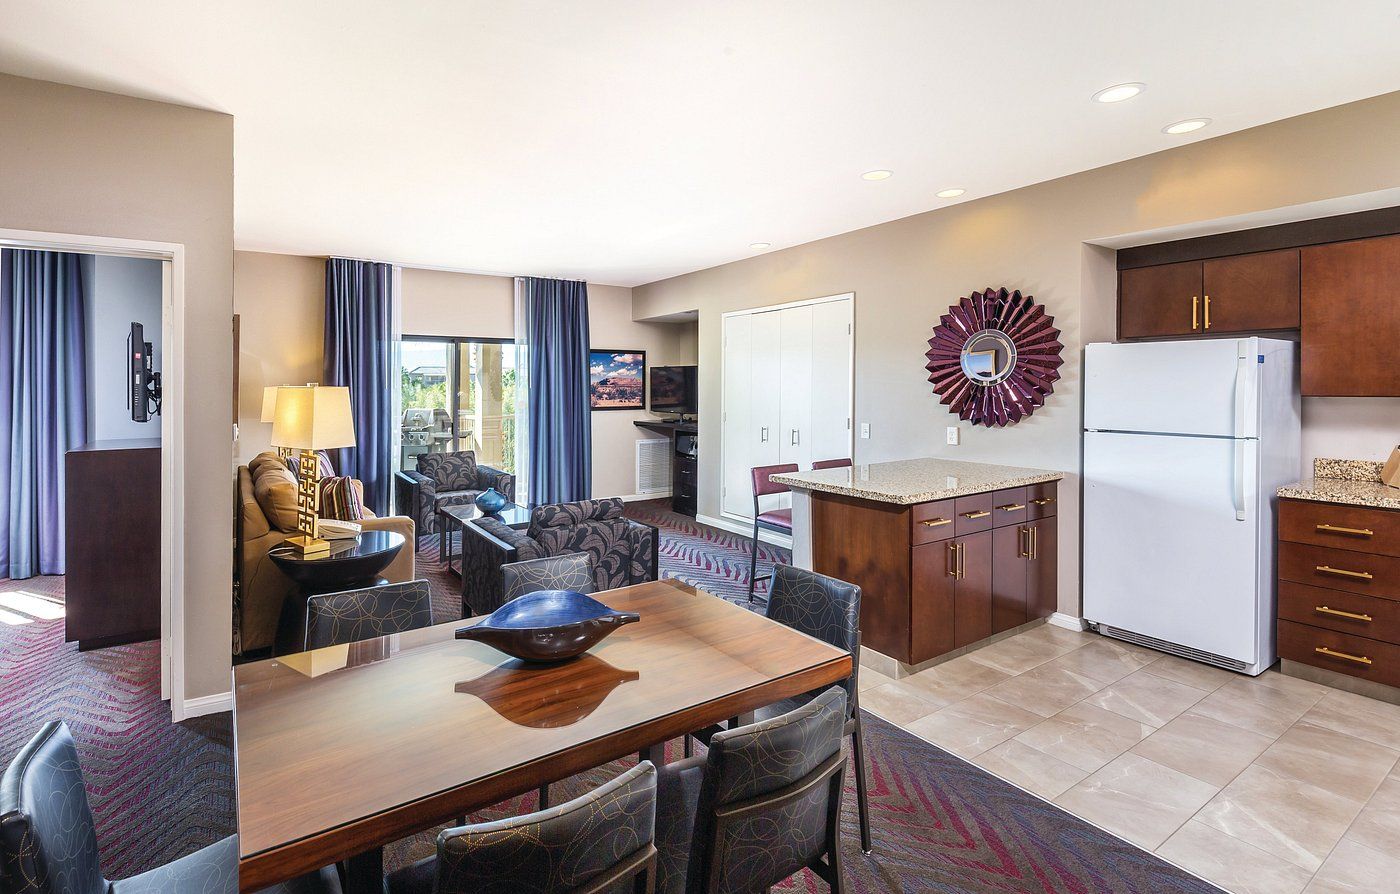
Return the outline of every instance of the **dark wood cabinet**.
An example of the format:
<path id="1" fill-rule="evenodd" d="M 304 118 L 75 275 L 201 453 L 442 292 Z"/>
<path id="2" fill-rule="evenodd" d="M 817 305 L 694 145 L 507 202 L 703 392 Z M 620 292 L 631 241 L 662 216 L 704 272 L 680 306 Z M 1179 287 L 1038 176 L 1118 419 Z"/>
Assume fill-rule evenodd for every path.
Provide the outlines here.
<path id="1" fill-rule="evenodd" d="M 1306 396 L 1400 396 L 1400 365 L 1393 361 L 1400 340 L 1400 303 L 1395 292 L 1400 278 L 1400 234 L 1303 248 L 1301 263 L 1302 301 L 1301 365 L 1302 393 Z"/>
<path id="2" fill-rule="evenodd" d="M 954 553 L 954 638 L 956 647 L 967 646 L 992 635 L 993 602 L 992 597 L 992 531 L 984 531 L 949 541 L 949 547 Z"/>
<path id="3" fill-rule="evenodd" d="M 1163 337 L 1190 335 L 1201 331 L 1202 264 L 1198 261 L 1122 270 L 1119 275 L 1119 337 L 1124 339 Z"/>
<path id="4" fill-rule="evenodd" d="M 953 575 L 955 549 L 951 543 L 945 540 L 915 546 L 912 551 L 911 623 L 910 628 L 911 637 L 910 650 L 912 655 L 933 657 L 956 649 L 954 634 L 955 618 L 954 605 L 956 580 Z"/>
<path id="5" fill-rule="evenodd" d="M 998 633 L 1026 623 L 1029 569 L 1027 558 L 1030 528 L 1023 524 L 1013 524 L 993 530 L 992 571 L 992 633 Z"/>
<path id="6" fill-rule="evenodd" d="M 1047 517 L 1028 525 L 1029 549 L 1027 580 L 1027 620 L 1049 617 L 1058 610 L 1058 562 L 1057 523 L 1055 517 Z"/>
<path id="7" fill-rule="evenodd" d="M 1298 329 L 1300 324 L 1300 256 L 1297 249 L 1211 259 L 1203 262 L 1201 332 L 1211 334 L 1225 334 Z"/>

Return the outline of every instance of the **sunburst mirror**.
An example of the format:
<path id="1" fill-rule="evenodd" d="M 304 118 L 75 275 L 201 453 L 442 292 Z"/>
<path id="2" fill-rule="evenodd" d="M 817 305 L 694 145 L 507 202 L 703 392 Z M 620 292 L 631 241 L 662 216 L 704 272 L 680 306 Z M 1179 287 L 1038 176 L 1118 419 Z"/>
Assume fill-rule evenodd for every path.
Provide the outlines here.
<path id="1" fill-rule="evenodd" d="M 1043 405 L 1060 373 L 1062 345 L 1053 319 L 1030 295 L 991 288 L 959 300 L 940 320 L 927 344 L 929 380 L 941 402 L 971 424 L 992 427 L 1014 424 Z"/>

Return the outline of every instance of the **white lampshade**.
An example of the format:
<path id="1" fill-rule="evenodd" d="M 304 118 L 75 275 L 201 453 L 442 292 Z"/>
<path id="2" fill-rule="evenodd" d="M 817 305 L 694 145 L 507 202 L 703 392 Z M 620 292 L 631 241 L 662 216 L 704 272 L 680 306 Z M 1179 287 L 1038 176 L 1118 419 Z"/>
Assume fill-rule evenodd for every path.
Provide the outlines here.
<path id="1" fill-rule="evenodd" d="M 280 387 L 276 396 L 271 443 L 275 446 L 303 450 L 331 449 L 356 446 L 348 387 L 315 386 L 311 387 Z"/>
<path id="2" fill-rule="evenodd" d="M 264 391 L 260 422 L 265 423 L 273 423 L 275 419 L 275 413 L 277 394 L 279 386 L 265 386 Z"/>

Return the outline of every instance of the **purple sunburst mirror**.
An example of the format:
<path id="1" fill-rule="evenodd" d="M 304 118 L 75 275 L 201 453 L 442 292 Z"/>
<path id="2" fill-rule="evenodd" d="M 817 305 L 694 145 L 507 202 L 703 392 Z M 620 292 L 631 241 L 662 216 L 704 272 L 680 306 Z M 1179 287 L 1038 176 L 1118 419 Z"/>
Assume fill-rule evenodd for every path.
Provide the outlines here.
<path id="1" fill-rule="evenodd" d="M 1043 404 L 1059 375 L 1062 347 L 1053 318 L 1029 295 L 990 288 L 983 292 L 976 292 L 953 305 L 934 328 L 927 355 L 929 379 L 941 402 L 971 424 L 991 427 L 1014 424 Z"/>

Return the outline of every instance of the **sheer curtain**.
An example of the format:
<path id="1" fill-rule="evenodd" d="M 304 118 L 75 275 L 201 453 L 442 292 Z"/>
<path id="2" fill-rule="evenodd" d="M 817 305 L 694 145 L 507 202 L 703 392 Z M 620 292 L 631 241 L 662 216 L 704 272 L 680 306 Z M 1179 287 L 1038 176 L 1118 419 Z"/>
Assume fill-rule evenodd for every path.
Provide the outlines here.
<path id="1" fill-rule="evenodd" d="M 588 499 L 591 495 L 591 413 L 588 397 L 589 328 L 587 286 L 584 282 L 525 277 L 517 279 L 517 376 L 524 370 L 524 389 L 517 385 L 517 481 L 530 505 Z M 520 391 L 525 393 L 523 417 Z M 527 454 L 520 456 L 523 444 Z"/>

